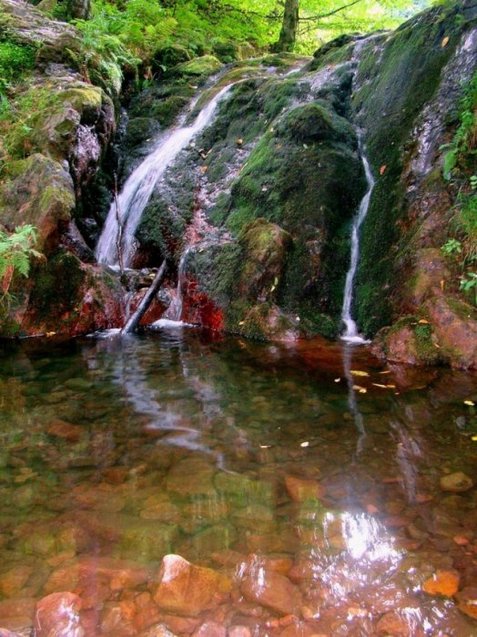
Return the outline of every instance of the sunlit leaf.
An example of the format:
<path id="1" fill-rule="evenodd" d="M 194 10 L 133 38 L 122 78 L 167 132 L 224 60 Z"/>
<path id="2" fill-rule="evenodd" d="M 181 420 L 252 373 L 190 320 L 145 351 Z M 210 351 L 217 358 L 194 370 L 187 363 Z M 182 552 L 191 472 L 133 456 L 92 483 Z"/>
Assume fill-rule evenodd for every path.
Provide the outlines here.
<path id="1" fill-rule="evenodd" d="M 369 373 L 365 371 L 357 370 L 350 370 L 352 375 L 363 377 L 368 377 L 369 375 Z"/>

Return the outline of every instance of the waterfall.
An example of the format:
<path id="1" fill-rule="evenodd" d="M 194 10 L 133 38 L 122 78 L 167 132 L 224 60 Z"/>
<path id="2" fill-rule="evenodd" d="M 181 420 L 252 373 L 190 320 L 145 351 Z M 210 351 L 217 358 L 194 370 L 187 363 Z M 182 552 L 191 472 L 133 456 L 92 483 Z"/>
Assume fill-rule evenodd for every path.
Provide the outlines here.
<path id="1" fill-rule="evenodd" d="M 182 318 L 183 300 L 183 284 L 185 277 L 185 273 L 187 260 L 193 246 L 188 246 L 182 254 L 179 262 L 177 278 L 177 282 L 176 295 L 164 315 L 164 318 L 155 323 L 158 323 L 164 326 L 164 320 L 176 322 L 180 322 Z"/>
<path id="2" fill-rule="evenodd" d="M 366 341 L 359 333 L 356 323 L 352 315 L 352 309 L 354 286 L 354 281 L 359 261 L 359 235 L 361 226 L 367 214 L 375 182 L 369 163 L 364 151 L 362 144 L 360 143 L 361 156 L 367 182 L 367 190 L 361 202 L 357 213 L 353 221 L 351 236 L 351 253 L 350 266 L 346 278 L 341 318 L 345 326 L 345 330 L 341 337 L 342 340 L 353 343 L 365 343 Z"/>
<path id="3" fill-rule="evenodd" d="M 97 262 L 116 266 L 120 262 L 118 251 L 119 245 L 123 267 L 130 267 L 135 252 L 134 239 L 135 232 L 140 222 L 142 214 L 151 196 L 158 179 L 162 176 L 167 168 L 194 137 L 208 125 L 214 116 L 218 104 L 231 88 L 231 84 L 220 90 L 217 94 L 199 113 L 191 125 L 186 126 L 180 125 L 160 137 L 154 149 L 127 179 L 121 192 L 111 206 L 96 248 Z"/>

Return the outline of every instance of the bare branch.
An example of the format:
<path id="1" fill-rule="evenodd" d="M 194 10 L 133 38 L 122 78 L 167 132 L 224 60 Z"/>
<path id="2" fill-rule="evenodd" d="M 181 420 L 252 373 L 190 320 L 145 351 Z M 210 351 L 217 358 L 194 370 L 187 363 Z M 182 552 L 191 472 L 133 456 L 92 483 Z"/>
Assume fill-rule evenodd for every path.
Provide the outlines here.
<path id="1" fill-rule="evenodd" d="M 322 14 L 300 18 L 300 22 L 311 21 L 316 21 L 321 19 L 326 18 L 331 16 L 355 5 L 363 0 L 352 0 L 352 2 L 341 6 L 329 12 Z"/>

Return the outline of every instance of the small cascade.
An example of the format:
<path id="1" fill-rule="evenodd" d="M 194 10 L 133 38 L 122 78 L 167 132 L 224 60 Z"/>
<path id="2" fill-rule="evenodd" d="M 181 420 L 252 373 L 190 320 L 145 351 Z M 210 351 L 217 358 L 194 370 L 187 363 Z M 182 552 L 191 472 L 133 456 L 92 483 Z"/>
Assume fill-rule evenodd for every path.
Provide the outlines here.
<path id="1" fill-rule="evenodd" d="M 166 323 L 180 323 L 182 318 L 183 302 L 183 284 L 185 280 L 186 265 L 188 257 L 192 250 L 192 246 L 190 244 L 184 251 L 180 259 L 178 269 L 176 293 L 172 302 L 162 318 L 153 325 L 158 326 L 166 326 Z"/>
<path id="2" fill-rule="evenodd" d="M 359 237 L 360 229 L 366 217 L 375 183 L 369 162 L 364 152 L 362 144 L 360 143 L 361 156 L 367 182 L 367 190 L 359 206 L 358 212 L 353 221 L 351 236 L 351 253 L 350 266 L 346 278 L 344 293 L 344 297 L 341 317 L 346 329 L 341 336 L 342 340 L 352 343 L 361 344 L 368 342 L 359 334 L 357 325 L 352 315 L 352 310 L 354 286 L 354 282 L 359 260 Z"/>
<path id="3" fill-rule="evenodd" d="M 200 112 L 192 124 L 187 126 L 181 125 L 166 133 L 159 139 L 155 148 L 128 178 L 121 192 L 112 204 L 96 249 L 97 262 L 115 266 L 122 260 L 122 267 L 130 267 L 135 252 L 134 239 L 135 232 L 140 222 L 142 214 L 151 196 L 157 181 L 185 146 L 210 123 L 214 116 L 219 103 L 231 88 L 231 84 L 220 90 L 217 94 Z"/>

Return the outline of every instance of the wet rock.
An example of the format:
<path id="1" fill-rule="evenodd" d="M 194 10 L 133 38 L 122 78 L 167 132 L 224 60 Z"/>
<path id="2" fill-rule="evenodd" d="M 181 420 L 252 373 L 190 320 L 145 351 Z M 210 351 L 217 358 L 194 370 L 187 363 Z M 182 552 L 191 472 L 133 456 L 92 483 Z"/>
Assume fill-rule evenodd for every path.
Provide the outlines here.
<path id="1" fill-rule="evenodd" d="M 20 637 L 19 633 L 13 632 L 11 631 L 0 627 L 0 637 Z"/>
<path id="2" fill-rule="evenodd" d="M 477 619 L 477 587 L 466 587 L 458 593 L 457 592 L 456 598 L 459 610 L 472 618 Z"/>
<path id="3" fill-rule="evenodd" d="M 15 597 L 19 595 L 25 587 L 33 572 L 33 568 L 26 565 L 20 565 L 0 575 L 0 593 L 5 597 Z"/>
<path id="4" fill-rule="evenodd" d="M 459 589 L 460 577 L 457 571 L 438 570 L 434 575 L 423 583 L 423 590 L 430 595 L 441 595 L 447 597 L 451 597 L 455 595 Z"/>
<path id="5" fill-rule="evenodd" d="M 204 610 L 215 607 L 231 589 L 231 583 L 228 578 L 211 569 L 193 565 L 178 555 L 165 555 L 158 576 L 159 583 L 155 589 L 153 596 L 156 603 L 162 610 L 185 616 L 195 616 Z"/>
<path id="6" fill-rule="evenodd" d="M 412 630 L 407 621 L 396 612 L 392 611 L 385 614 L 380 618 L 376 626 L 376 631 L 377 635 L 388 637 L 412 637 Z"/>
<path id="7" fill-rule="evenodd" d="M 176 635 L 172 632 L 163 624 L 158 624 L 158 625 L 151 627 L 144 631 L 140 633 L 138 637 L 176 637 Z"/>
<path id="8" fill-rule="evenodd" d="M 219 624 L 213 621 L 208 621 L 200 626 L 194 633 L 192 637 L 227 637 L 227 632 L 225 628 Z"/>
<path id="9" fill-rule="evenodd" d="M 123 601 L 106 603 L 101 614 L 101 629 L 102 633 L 115 635 L 113 637 L 133 637 L 137 632 L 133 623 L 136 613 L 136 608 L 133 601 Z"/>
<path id="10" fill-rule="evenodd" d="M 35 633 L 36 637 L 83 637 L 84 631 L 81 623 L 80 612 L 82 605 L 82 601 L 80 597 L 70 592 L 62 592 L 60 593 L 54 593 L 42 599 L 37 603 L 35 611 Z"/>
<path id="11" fill-rule="evenodd" d="M 314 480 L 309 480 L 287 475 L 285 478 L 285 486 L 288 493 L 292 500 L 296 502 L 303 502 L 307 500 L 313 500 L 320 499 L 325 493 L 324 487 Z"/>
<path id="12" fill-rule="evenodd" d="M 240 590 L 243 595 L 248 601 L 258 603 L 263 606 L 283 615 L 297 614 L 301 604 L 301 596 L 298 588 L 286 577 L 274 571 L 267 570 L 262 560 L 256 556 L 252 556 L 246 565 L 244 570 L 244 574 L 240 583 Z"/>
<path id="13" fill-rule="evenodd" d="M 47 430 L 48 434 L 53 437 L 63 439 L 69 442 L 78 442 L 80 439 L 84 431 L 82 427 L 75 425 L 69 423 L 59 419 L 57 419 L 50 424 Z"/>
<path id="14" fill-rule="evenodd" d="M 442 490 L 456 493 L 463 492 L 470 490 L 474 485 L 473 480 L 463 472 L 460 471 L 441 477 L 440 482 L 440 486 Z"/>
<path id="15" fill-rule="evenodd" d="M 228 637 L 252 637 L 252 634 L 249 628 L 245 626 L 241 626 L 240 625 L 236 626 L 233 626 L 229 628 L 228 633 Z"/>
<path id="16" fill-rule="evenodd" d="M 193 457 L 183 459 L 174 465 L 169 472 L 166 480 L 167 490 L 172 493 L 185 497 L 200 496 L 209 496 L 215 494 L 213 482 L 214 468 L 209 462 L 197 457 Z"/>

